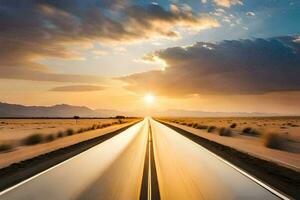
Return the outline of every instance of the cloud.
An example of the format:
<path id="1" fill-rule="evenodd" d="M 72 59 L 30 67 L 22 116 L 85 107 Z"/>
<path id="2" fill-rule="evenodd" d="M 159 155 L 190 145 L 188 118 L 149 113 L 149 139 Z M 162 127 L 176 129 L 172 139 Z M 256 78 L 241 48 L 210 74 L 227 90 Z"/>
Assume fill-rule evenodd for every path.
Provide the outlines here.
<path id="1" fill-rule="evenodd" d="M 62 86 L 53 88 L 49 91 L 62 92 L 82 92 L 97 91 L 102 90 L 105 88 L 101 86 L 89 85 L 72 85 L 70 86 Z"/>
<path id="2" fill-rule="evenodd" d="M 238 0 L 215 0 L 213 1 L 217 4 L 216 5 L 223 7 L 227 7 L 228 8 L 232 6 L 232 5 L 236 5 L 238 4 L 243 5 L 242 1 Z"/>
<path id="3" fill-rule="evenodd" d="M 99 76 L 88 75 L 68 74 L 53 73 L 48 71 L 38 70 L 27 68 L 20 68 L 10 67 L 6 68 L 0 67 L 0 78 L 5 79 L 16 79 L 25 80 L 40 81 L 45 82 L 43 81 L 52 82 L 60 82 L 81 83 L 101 83 L 107 81 L 107 79 Z"/>
<path id="4" fill-rule="evenodd" d="M 242 40 L 226 40 L 219 43 L 211 43 L 199 42 L 194 45 L 186 47 L 175 47 L 162 50 L 150 54 L 144 58 L 151 61 L 151 56 L 164 60 L 168 66 L 164 71 L 153 71 L 130 75 L 119 79 L 127 83 L 127 89 L 131 90 L 138 93 L 148 91 L 162 95 L 179 97 L 197 94 L 235 95 L 246 94 L 261 94 L 270 92 L 285 91 L 300 91 L 300 44 L 294 41 L 299 37 L 289 36 L 266 39 Z"/>
<path id="5" fill-rule="evenodd" d="M 46 75 L 55 72 L 50 72 L 46 65 L 37 64 L 38 60 L 50 57 L 65 59 L 76 59 L 81 58 L 79 52 L 71 51 L 69 45 L 78 45 L 82 46 L 94 42 L 99 42 L 103 44 L 112 43 L 134 42 L 157 37 L 164 37 L 169 38 L 178 37 L 178 33 L 173 28 L 180 27 L 201 30 L 216 27 L 219 25 L 215 19 L 207 15 L 197 15 L 187 9 L 178 8 L 176 12 L 171 9 L 167 10 L 157 5 L 142 6 L 129 4 L 126 0 L 103 0 L 99 1 L 91 0 L 73 2 L 66 0 L 61 1 L 43 0 L 40 1 L 30 0 L 23 2 L 12 0 L 5 0 L 0 2 L 0 63 L 1 77 L 5 79 L 4 74 L 11 78 L 30 79 L 30 73 L 34 71 L 32 80 L 37 80 L 35 73 Z M 10 71 L 14 71 L 17 75 L 11 75 Z"/>
<path id="6" fill-rule="evenodd" d="M 247 12 L 246 15 L 249 16 L 255 16 L 255 13 L 253 12 Z"/>

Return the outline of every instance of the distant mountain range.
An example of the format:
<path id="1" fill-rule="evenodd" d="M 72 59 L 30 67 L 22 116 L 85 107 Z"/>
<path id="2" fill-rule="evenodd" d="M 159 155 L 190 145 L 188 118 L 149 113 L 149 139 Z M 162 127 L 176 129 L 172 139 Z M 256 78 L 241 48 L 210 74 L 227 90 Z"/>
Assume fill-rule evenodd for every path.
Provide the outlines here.
<path id="1" fill-rule="evenodd" d="M 72 117 L 76 115 L 83 117 L 113 117 L 117 115 L 134 116 L 143 116 L 147 115 L 156 116 L 163 116 L 186 117 L 218 117 L 235 116 L 239 117 L 248 116 L 278 116 L 278 114 L 272 113 L 257 113 L 235 112 L 207 112 L 199 111 L 177 110 L 153 111 L 146 113 L 142 110 L 138 110 L 130 112 L 124 112 L 115 110 L 103 109 L 98 109 L 94 110 L 84 106 L 76 106 L 64 104 L 57 105 L 51 106 L 27 106 L 15 104 L 3 103 L 0 102 L 0 117 L 62 117 Z"/>
<path id="2" fill-rule="evenodd" d="M 119 112 L 114 110 L 105 110 L 103 109 L 93 110 L 87 107 L 83 106 L 75 106 L 64 104 L 57 105 L 51 106 L 27 106 L 14 104 L 2 103 L 0 101 L 0 117 L 72 117 L 76 115 L 77 115 L 81 117 L 108 117 L 115 116 L 119 114 Z"/>

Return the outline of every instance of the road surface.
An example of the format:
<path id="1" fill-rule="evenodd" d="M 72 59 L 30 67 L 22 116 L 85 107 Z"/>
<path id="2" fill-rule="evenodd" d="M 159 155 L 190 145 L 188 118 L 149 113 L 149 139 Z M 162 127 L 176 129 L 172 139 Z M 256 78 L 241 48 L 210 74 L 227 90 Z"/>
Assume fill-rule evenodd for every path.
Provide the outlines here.
<path id="1" fill-rule="evenodd" d="M 123 199 L 130 200 L 139 198 L 140 188 L 142 178 L 147 140 L 148 132 L 147 120 L 144 120 L 110 139 L 88 150 L 33 178 L 15 187 L 10 189 L 0 196 L 0 200 L 66 200 L 70 199 L 75 200 L 102 199 L 106 200 L 115 199 Z"/>
<path id="2" fill-rule="evenodd" d="M 146 119 L 108 140 L 82 153 L 19 184 L 0 193 L 0 200 L 87 200 L 102 199 L 107 200 L 114 199 L 129 200 L 140 199 L 142 184 L 146 176 L 156 176 L 158 183 L 158 188 L 160 199 L 167 200 L 200 200 L 249 199 L 253 200 L 257 199 L 268 200 L 279 199 L 280 194 L 275 195 L 273 189 L 265 188 L 264 184 L 257 181 L 204 148 L 169 128 L 151 119 Z M 151 191 L 151 181 L 153 177 L 147 178 L 148 191 Z M 147 163 L 152 166 L 154 162 L 155 173 L 151 172 L 151 167 L 145 167 Z M 154 199 L 155 195 L 147 194 L 145 199 Z M 149 158 L 148 152 L 152 154 Z"/>
<path id="3" fill-rule="evenodd" d="M 204 148 L 162 124 L 155 121 L 151 121 L 154 150 L 154 157 L 156 162 L 156 166 L 161 199 L 176 200 L 188 199 L 189 200 L 214 200 L 237 199 L 243 199 L 256 200 L 254 199 L 267 200 L 280 199 L 269 191 L 264 188 L 232 167 Z"/>

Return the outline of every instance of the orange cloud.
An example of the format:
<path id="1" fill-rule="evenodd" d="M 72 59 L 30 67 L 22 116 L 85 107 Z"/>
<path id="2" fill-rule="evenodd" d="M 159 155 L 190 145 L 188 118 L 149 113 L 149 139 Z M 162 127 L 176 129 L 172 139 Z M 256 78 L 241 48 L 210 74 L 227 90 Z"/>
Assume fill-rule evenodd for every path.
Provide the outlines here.
<path id="1" fill-rule="evenodd" d="M 239 4 L 241 5 L 243 4 L 242 1 L 238 0 L 214 0 L 215 3 L 219 6 L 226 7 L 228 8 L 232 6 L 233 5 Z"/>

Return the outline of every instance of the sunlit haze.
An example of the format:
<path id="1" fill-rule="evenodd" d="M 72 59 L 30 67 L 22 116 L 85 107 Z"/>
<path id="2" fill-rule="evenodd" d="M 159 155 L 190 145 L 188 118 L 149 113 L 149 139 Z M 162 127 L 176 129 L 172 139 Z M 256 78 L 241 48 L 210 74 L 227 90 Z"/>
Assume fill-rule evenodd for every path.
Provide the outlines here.
<path id="1" fill-rule="evenodd" d="M 154 103 L 155 97 L 151 94 L 146 94 L 144 97 L 144 99 L 147 104 L 151 104 Z"/>

